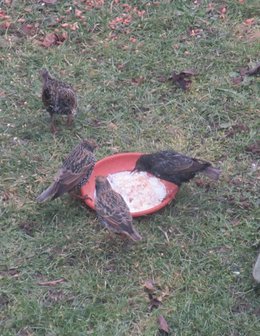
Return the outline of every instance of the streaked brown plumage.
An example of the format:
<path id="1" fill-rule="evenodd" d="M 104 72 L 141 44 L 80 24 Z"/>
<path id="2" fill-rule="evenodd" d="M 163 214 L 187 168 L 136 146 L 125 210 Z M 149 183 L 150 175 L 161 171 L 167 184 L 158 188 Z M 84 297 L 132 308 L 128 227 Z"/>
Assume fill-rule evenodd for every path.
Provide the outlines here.
<path id="1" fill-rule="evenodd" d="M 199 172 L 204 174 L 213 179 L 218 179 L 220 174 L 220 170 L 216 168 L 212 167 L 211 163 L 198 159 L 187 156 L 172 150 L 167 150 L 149 154 L 142 155 L 137 161 L 135 167 L 133 171 L 145 171 L 154 175 L 159 178 L 173 183 L 179 186 L 184 182 L 187 182 L 195 176 Z"/>
<path id="2" fill-rule="evenodd" d="M 102 176 L 98 176 L 96 179 L 96 189 L 95 208 L 99 219 L 102 225 L 103 225 L 109 230 L 115 233 L 119 234 L 123 234 L 135 241 L 141 240 L 142 238 L 138 232 L 134 229 L 132 222 L 133 221 L 128 207 L 122 196 L 111 188 L 110 184 L 106 177 Z"/>
<path id="3" fill-rule="evenodd" d="M 54 116 L 57 114 L 63 115 L 67 115 L 67 123 L 69 126 L 72 122 L 73 118 L 76 113 L 77 105 L 77 99 L 76 94 L 72 86 L 62 81 L 56 79 L 50 75 L 46 69 L 41 69 L 40 74 L 43 82 L 42 93 L 42 100 L 44 105 L 46 109 L 49 113 L 51 117 L 51 128 L 52 132 L 57 132 L 54 123 Z"/>
<path id="4" fill-rule="evenodd" d="M 93 170 L 96 161 L 93 152 L 97 146 L 95 141 L 84 140 L 74 148 L 69 155 L 65 158 L 61 167 L 57 173 L 51 186 L 41 193 L 37 198 L 37 202 L 43 202 L 49 199 L 53 200 L 67 192 L 77 191 L 81 186 L 87 182 Z"/>

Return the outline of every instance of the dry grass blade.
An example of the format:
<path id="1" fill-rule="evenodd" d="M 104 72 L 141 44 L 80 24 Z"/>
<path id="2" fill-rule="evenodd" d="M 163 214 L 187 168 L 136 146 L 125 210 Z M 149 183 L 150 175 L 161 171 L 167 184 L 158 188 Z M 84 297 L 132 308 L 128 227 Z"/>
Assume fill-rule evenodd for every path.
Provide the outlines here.
<path id="1" fill-rule="evenodd" d="M 59 279 L 50 281 L 40 282 L 36 283 L 40 286 L 55 286 L 66 281 L 64 278 Z"/>

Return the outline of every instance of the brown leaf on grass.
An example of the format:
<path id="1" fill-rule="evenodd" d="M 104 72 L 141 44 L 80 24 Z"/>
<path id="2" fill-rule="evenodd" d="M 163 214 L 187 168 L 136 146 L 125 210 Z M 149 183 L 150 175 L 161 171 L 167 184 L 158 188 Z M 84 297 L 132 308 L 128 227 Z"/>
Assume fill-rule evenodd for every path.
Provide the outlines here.
<path id="1" fill-rule="evenodd" d="M 169 333 L 169 327 L 167 322 L 163 316 L 161 314 L 158 318 L 159 330 L 162 331 L 168 335 Z"/>
<path id="2" fill-rule="evenodd" d="M 154 284 L 155 285 L 154 281 L 153 281 L 149 279 L 150 280 L 146 280 L 144 283 L 144 289 L 149 292 L 154 292 L 155 290 Z"/>
<path id="3" fill-rule="evenodd" d="M 189 28 L 188 32 L 191 37 L 200 37 L 202 35 L 203 31 L 203 29 L 197 28 Z"/>
<path id="4" fill-rule="evenodd" d="M 260 29 L 256 30 L 252 32 L 251 31 L 248 35 L 248 39 L 250 42 L 255 41 L 260 41 L 260 30 L 258 30 Z"/>
<path id="5" fill-rule="evenodd" d="M 47 34 L 44 38 L 44 39 L 41 43 L 42 46 L 47 48 L 51 46 L 55 45 L 58 39 L 56 34 L 54 33 L 51 33 Z"/>
<path id="6" fill-rule="evenodd" d="M 183 90 L 185 91 L 189 89 L 190 89 L 192 81 L 191 81 L 190 77 L 193 76 L 197 75 L 197 73 L 195 70 L 191 69 L 187 69 L 180 72 L 179 74 L 174 71 L 172 73 L 171 77 L 169 77 L 169 80 L 171 80 L 178 86 Z"/>
<path id="7" fill-rule="evenodd" d="M 260 141 L 256 141 L 256 142 L 247 146 L 245 147 L 247 148 L 245 148 L 247 152 L 250 152 L 254 154 L 260 154 Z"/>
<path id="8" fill-rule="evenodd" d="M 4 30 L 8 29 L 12 26 L 13 26 L 11 22 L 7 21 L 6 21 L 0 24 L 0 30 Z"/>
<path id="9" fill-rule="evenodd" d="M 149 300 L 150 300 L 149 304 L 148 309 L 150 312 L 154 309 L 159 307 L 162 303 L 161 300 L 160 300 L 153 295 L 152 293 L 148 293 Z"/>
<path id="10" fill-rule="evenodd" d="M 252 76 L 257 75 L 255 76 L 260 75 L 260 64 L 259 62 L 256 66 L 246 72 L 246 75 Z"/>
<path id="11" fill-rule="evenodd" d="M 5 5 L 10 6 L 12 4 L 12 0 L 5 0 L 3 1 Z"/>
<path id="12" fill-rule="evenodd" d="M 48 4 L 54 4 L 58 1 L 56 0 L 42 0 L 43 3 Z"/>
<path id="13" fill-rule="evenodd" d="M 55 280 L 51 281 L 40 282 L 36 283 L 40 286 L 56 286 L 58 284 L 62 283 L 66 281 L 64 278 L 62 278 L 60 279 Z"/>
<path id="14" fill-rule="evenodd" d="M 231 80 L 234 85 L 238 85 L 243 82 L 243 78 L 244 80 L 243 76 L 238 76 L 236 77 L 232 77 Z"/>
<path id="15" fill-rule="evenodd" d="M 21 30 L 25 35 L 30 36 L 34 35 L 36 32 L 37 28 L 32 24 L 24 24 L 21 26 Z"/>
<path id="16" fill-rule="evenodd" d="M 242 22 L 246 25 L 249 25 L 250 26 L 254 24 L 255 23 L 255 19 L 254 18 L 250 18 L 243 21 L 245 22 Z"/>
<path id="17" fill-rule="evenodd" d="M 78 23 L 76 22 L 72 23 L 65 23 L 61 24 L 62 29 L 63 28 L 67 28 L 73 31 L 77 31 L 75 30 L 79 29 Z"/>
<path id="18" fill-rule="evenodd" d="M 118 127 L 115 123 L 111 122 L 107 125 L 107 127 L 108 129 L 114 131 L 112 130 L 117 130 L 118 128 Z"/>
<path id="19" fill-rule="evenodd" d="M 142 76 L 134 78 L 133 79 L 132 77 L 131 82 L 133 85 L 137 85 L 137 86 L 143 83 L 144 81 L 144 77 Z"/>
<path id="20" fill-rule="evenodd" d="M 75 15 L 77 18 L 81 18 L 83 13 L 84 12 L 76 8 L 75 11 Z"/>
<path id="21" fill-rule="evenodd" d="M 63 32 L 59 34 L 57 33 L 48 33 L 40 43 L 43 47 L 48 48 L 55 45 L 59 45 L 61 44 L 67 39 L 68 35 L 66 32 Z"/>

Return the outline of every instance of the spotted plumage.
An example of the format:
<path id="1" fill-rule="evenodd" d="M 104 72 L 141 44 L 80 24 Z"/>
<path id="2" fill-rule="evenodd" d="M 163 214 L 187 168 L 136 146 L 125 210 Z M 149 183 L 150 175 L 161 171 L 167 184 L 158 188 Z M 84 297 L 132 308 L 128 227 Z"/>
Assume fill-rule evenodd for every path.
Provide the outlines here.
<path id="1" fill-rule="evenodd" d="M 110 184 L 106 177 L 98 176 L 95 181 L 96 185 L 96 190 L 95 207 L 100 223 L 106 227 L 109 230 L 115 233 L 125 235 L 135 241 L 141 240 L 142 238 L 138 232 L 134 229 L 132 222 L 133 221 L 128 207 L 122 196 L 111 188 Z"/>
<path id="2" fill-rule="evenodd" d="M 97 145 L 92 141 L 84 140 L 75 147 L 69 155 L 65 158 L 61 167 L 57 173 L 51 186 L 41 193 L 37 198 L 37 202 L 43 202 L 49 199 L 53 200 L 67 192 L 75 192 L 83 185 L 87 182 L 93 170 L 96 161 L 93 152 Z"/>
<path id="3" fill-rule="evenodd" d="M 188 182 L 199 172 L 203 173 L 209 177 L 213 179 L 218 179 L 220 174 L 220 170 L 212 167 L 211 163 L 184 155 L 180 153 L 176 152 L 172 150 L 167 150 L 149 154 L 142 155 L 137 161 L 135 166 L 134 171 L 145 171 L 152 174 L 161 179 L 174 183 L 179 186 L 184 182 Z"/>
<path id="4" fill-rule="evenodd" d="M 67 115 L 67 123 L 69 126 L 72 122 L 73 118 L 76 113 L 77 105 L 77 99 L 76 94 L 72 86 L 62 81 L 56 79 L 50 75 L 46 69 L 41 69 L 40 74 L 43 82 L 42 93 L 42 101 L 46 109 L 49 113 L 51 117 L 51 129 L 54 133 L 56 130 L 54 122 L 54 117 L 56 114 L 61 115 Z"/>

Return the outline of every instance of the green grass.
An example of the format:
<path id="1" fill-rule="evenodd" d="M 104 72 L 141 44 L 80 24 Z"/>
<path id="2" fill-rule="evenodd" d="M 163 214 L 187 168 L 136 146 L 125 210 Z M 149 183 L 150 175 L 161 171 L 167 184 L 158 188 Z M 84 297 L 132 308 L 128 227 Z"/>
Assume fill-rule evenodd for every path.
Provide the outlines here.
<path id="1" fill-rule="evenodd" d="M 112 41 L 108 22 L 122 15 L 122 7 L 110 1 L 99 9 L 85 11 L 86 25 L 82 25 L 73 13 L 64 14 L 71 5 L 66 1 L 59 1 L 54 5 L 42 5 L 39 1 L 12 1 L 11 6 L 1 5 L 13 24 L 7 30 L 0 28 L 1 94 L 1 162 L 0 287 L 0 331 L 1 336 L 60 335 L 152 336 L 158 333 L 157 316 L 162 314 L 168 322 L 172 335 L 218 336 L 259 335 L 259 290 L 252 278 L 252 267 L 259 248 L 259 224 L 257 218 L 259 170 L 251 169 L 257 162 L 257 155 L 246 151 L 246 147 L 256 141 L 259 116 L 259 77 L 248 77 L 239 85 L 234 85 L 230 78 L 243 67 L 253 67 L 259 60 L 259 40 L 249 38 L 259 30 L 257 1 L 216 1 L 213 13 L 207 13 L 208 0 L 197 6 L 191 1 L 161 1 L 159 6 L 148 6 L 146 1 L 128 1 L 147 13 L 142 18 L 132 13 L 132 23 L 126 28 L 113 32 L 118 38 Z M 144 239 L 139 243 L 125 247 L 117 237 L 111 238 L 106 231 L 100 229 L 94 212 L 68 196 L 42 205 L 36 204 L 35 198 L 51 181 L 62 159 L 78 141 L 79 137 L 94 138 L 99 144 L 98 159 L 117 151 L 150 151 L 171 148 L 209 160 L 222 169 L 221 180 L 216 183 L 197 177 L 189 184 L 182 187 L 174 202 L 156 214 L 135 220 L 135 225 Z M 68 129 L 62 120 L 58 121 L 59 132 L 54 138 L 50 132 L 49 116 L 43 109 L 40 97 L 42 87 L 37 71 L 43 67 L 72 83 L 79 95 L 79 114 L 72 129 Z M 193 78 L 191 91 L 183 92 L 171 83 L 159 81 L 160 77 L 169 77 L 173 70 L 179 71 L 193 67 L 200 74 Z M 37 43 L 45 34 L 53 32 L 56 27 L 60 31 L 68 30 L 68 37 L 62 45 L 44 48 Z M 142 284 L 148 279 L 153 279 L 158 286 L 156 295 L 162 298 L 162 306 L 149 312 L 149 300 Z M 63 22 L 78 22 L 79 29 L 75 31 L 51 25 L 58 16 L 67 15 Z M 32 36 L 22 33 L 21 17 L 28 24 L 38 25 Z M 53 287 L 43 287 L 37 283 L 64 278 L 64 282 Z M 187 31 L 194 28 L 202 29 L 200 36 L 191 37 Z M 245 28 L 242 21 L 255 16 L 255 24 Z M 220 19 L 218 11 L 227 5 L 227 15 Z M 84 1 L 78 1 L 78 10 L 84 10 Z M 129 41 L 130 36 L 138 40 L 134 43 Z M 101 124 L 96 128 L 94 120 L 98 120 Z"/>

